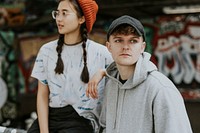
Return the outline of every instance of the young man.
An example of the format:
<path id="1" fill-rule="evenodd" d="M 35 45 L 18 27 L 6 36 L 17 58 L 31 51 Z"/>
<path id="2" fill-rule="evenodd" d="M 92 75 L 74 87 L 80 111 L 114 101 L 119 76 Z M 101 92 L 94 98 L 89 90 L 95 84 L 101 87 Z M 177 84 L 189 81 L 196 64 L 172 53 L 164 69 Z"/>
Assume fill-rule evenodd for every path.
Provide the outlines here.
<path id="1" fill-rule="evenodd" d="M 175 86 L 168 78 L 158 71 L 156 66 L 150 61 L 150 54 L 145 52 L 144 51 L 146 45 L 145 42 L 145 32 L 142 24 L 136 19 L 126 15 L 121 17 L 120 17 L 113 21 L 108 30 L 106 46 L 111 53 L 114 61 L 106 70 L 106 76 L 108 77 L 105 89 L 105 94 L 104 103 L 100 118 L 100 122 L 104 132 L 109 133 L 192 133 L 191 126 L 186 111 L 183 99 L 178 90 Z M 96 82 L 103 74 L 103 70 L 96 75 L 95 83 L 89 83 L 88 86 L 87 94 L 94 98 L 96 97 Z"/>

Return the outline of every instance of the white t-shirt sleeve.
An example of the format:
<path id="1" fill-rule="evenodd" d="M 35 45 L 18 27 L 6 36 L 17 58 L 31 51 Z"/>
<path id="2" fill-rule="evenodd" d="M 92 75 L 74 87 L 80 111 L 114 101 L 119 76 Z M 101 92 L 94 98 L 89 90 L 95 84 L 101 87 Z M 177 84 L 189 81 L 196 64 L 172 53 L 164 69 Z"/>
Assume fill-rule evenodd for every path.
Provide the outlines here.
<path id="1" fill-rule="evenodd" d="M 42 48 L 40 49 L 37 56 L 33 67 L 31 76 L 37 79 L 41 82 L 45 84 L 49 84 L 47 82 L 47 75 L 45 64 L 47 57 L 47 52 L 45 52 L 45 48 L 44 47 L 40 47 Z"/>

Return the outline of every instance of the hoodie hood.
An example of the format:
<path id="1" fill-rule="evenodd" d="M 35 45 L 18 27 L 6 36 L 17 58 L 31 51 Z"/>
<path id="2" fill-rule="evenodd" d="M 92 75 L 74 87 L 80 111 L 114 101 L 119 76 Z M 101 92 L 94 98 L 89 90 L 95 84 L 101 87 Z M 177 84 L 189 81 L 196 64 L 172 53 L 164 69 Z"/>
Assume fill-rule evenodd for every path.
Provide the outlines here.
<path id="1" fill-rule="evenodd" d="M 136 63 L 136 64 L 135 70 L 131 78 L 127 80 L 127 81 L 123 86 L 121 89 L 131 89 L 137 86 L 143 82 L 151 72 L 157 70 L 157 68 L 150 60 L 151 55 L 149 53 L 145 52 L 143 52 L 140 56 L 137 62 Z M 115 77 L 118 77 L 119 73 L 119 70 L 118 72 L 116 64 L 114 61 L 113 63 L 109 65 L 110 66 L 106 69 L 106 73 L 108 77 L 119 82 L 117 78 Z"/>

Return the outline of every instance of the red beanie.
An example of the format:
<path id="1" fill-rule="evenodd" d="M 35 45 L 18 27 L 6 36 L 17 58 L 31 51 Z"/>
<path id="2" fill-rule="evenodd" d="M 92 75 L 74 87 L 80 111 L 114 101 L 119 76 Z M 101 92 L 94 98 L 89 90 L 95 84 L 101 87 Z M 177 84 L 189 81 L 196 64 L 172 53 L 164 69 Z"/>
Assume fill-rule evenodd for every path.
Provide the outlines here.
<path id="1" fill-rule="evenodd" d="M 93 0 L 78 0 L 80 6 L 82 10 L 86 21 L 86 26 L 88 34 L 90 32 L 91 32 L 93 25 L 96 20 L 96 15 L 98 11 L 98 7 L 97 3 Z"/>

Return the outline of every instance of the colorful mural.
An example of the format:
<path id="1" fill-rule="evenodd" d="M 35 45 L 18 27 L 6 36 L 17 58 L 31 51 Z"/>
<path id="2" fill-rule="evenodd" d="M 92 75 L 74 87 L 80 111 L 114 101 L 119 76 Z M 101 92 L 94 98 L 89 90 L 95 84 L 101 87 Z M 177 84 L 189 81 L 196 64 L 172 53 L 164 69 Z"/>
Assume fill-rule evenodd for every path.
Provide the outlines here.
<path id="1" fill-rule="evenodd" d="M 19 51 L 18 62 L 18 66 L 20 70 L 21 71 L 24 78 L 25 86 L 25 93 L 36 93 L 37 89 L 37 80 L 31 77 L 32 68 L 35 61 L 35 59 L 40 47 L 45 43 L 46 43 L 57 38 L 57 34 L 55 35 L 37 36 L 33 36 L 22 38 L 19 39 Z"/>
<path id="2" fill-rule="evenodd" d="M 160 71 L 171 79 L 179 89 L 186 100 L 195 100 L 200 101 L 200 21 L 200 17 L 197 15 L 182 15 L 178 16 L 157 17 L 153 19 L 143 20 L 142 21 L 145 27 L 146 34 L 147 38 L 146 37 L 147 46 L 146 50 L 152 54 L 152 60 L 158 67 Z M 0 48 L 0 67 L 1 65 L 0 73 L 7 84 L 8 88 L 8 99 L 16 100 L 16 95 L 19 93 L 35 93 L 37 88 L 36 80 L 30 77 L 31 72 L 35 57 L 41 45 L 53 39 L 57 38 L 57 35 L 51 35 L 39 36 L 35 34 L 31 36 L 21 37 L 18 34 L 18 45 L 15 41 L 15 37 L 14 32 L 10 31 L 1 31 Z M 94 28 L 94 29 L 90 37 L 91 38 L 100 42 L 100 43 L 104 43 L 106 38 L 106 34 L 105 30 L 99 30 Z"/>
<path id="3" fill-rule="evenodd" d="M 21 76 L 20 78 L 20 71 L 18 70 L 17 61 L 16 50 L 14 46 L 15 46 L 15 41 L 16 37 L 14 32 L 12 31 L 0 31 L 0 74 L 1 78 L 5 81 L 6 85 L 7 92 L 8 92 L 7 100 L 4 105 L 1 109 L 2 117 L 6 119 L 14 119 L 17 115 L 16 110 L 17 112 L 17 106 L 16 108 L 18 94 L 22 91 L 23 91 L 23 81 Z M 0 86 L 0 87 L 4 87 L 2 86 Z"/>
<path id="4" fill-rule="evenodd" d="M 161 72 L 170 78 L 180 90 L 186 100 L 200 100 L 200 20 L 199 16 L 175 16 L 169 17 L 161 17 L 157 18 L 153 24 L 147 24 L 146 26 L 154 31 L 153 39 L 151 40 L 152 50 L 152 56 L 153 54 L 152 60 L 156 63 L 158 67 L 160 72 Z M 151 33 L 147 34 L 148 38 Z"/>

